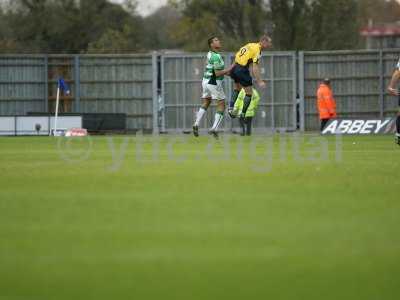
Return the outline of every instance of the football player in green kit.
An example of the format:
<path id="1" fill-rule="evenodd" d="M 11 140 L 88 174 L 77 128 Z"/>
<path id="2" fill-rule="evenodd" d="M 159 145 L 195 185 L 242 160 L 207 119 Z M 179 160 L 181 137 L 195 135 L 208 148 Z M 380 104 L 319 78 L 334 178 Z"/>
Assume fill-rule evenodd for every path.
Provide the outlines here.
<path id="1" fill-rule="evenodd" d="M 202 104 L 196 115 L 196 119 L 193 125 L 193 133 L 197 138 L 199 134 L 199 125 L 202 118 L 206 112 L 212 100 L 217 100 L 217 110 L 215 116 L 213 125 L 208 132 L 218 139 L 218 128 L 223 119 L 225 108 L 225 95 L 222 84 L 223 83 L 224 75 L 226 75 L 230 72 L 231 68 L 225 69 L 225 63 L 219 51 L 221 48 L 221 41 L 215 36 L 207 40 L 210 50 L 207 55 L 207 63 L 206 65 L 202 83 Z"/>

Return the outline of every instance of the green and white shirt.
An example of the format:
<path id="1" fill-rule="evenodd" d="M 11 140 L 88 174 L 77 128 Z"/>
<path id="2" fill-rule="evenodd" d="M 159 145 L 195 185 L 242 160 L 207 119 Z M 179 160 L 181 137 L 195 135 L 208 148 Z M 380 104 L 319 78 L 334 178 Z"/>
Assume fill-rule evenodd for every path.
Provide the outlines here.
<path id="1" fill-rule="evenodd" d="M 218 78 L 215 74 L 215 71 L 219 71 L 223 70 L 225 66 L 224 61 L 220 53 L 215 52 L 213 51 L 209 51 L 207 55 L 207 63 L 204 74 L 203 78 L 209 80 L 209 84 L 214 84 L 214 85 L 218 84 L 216 82 L 217 80 L 222 81 L 224 78 L 224 76 L 218 76 Z"/>

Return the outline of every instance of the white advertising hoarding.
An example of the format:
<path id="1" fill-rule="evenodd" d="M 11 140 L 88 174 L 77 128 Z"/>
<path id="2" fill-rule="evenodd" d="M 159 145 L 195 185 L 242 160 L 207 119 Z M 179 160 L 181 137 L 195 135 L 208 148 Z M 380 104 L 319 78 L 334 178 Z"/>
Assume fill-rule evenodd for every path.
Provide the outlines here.
<path id="1" fill-rule="evenodd" d="M 54 116 L 0 116 L 0 136 L 17 135 L 40 135 L 44 136 L 50 134 L 50 130 L 54 128 Z M 67 130 L 71 128 L 82 128 L 82 116 L 58 116 L 58 123 L 57 127 L 60 129 Z"/>

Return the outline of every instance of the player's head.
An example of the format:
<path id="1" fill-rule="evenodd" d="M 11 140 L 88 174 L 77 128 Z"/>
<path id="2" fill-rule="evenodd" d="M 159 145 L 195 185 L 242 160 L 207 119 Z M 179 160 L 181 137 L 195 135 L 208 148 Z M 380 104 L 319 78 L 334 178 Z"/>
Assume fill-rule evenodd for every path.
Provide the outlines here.
<path id="1" fill-rule="evenodd" d="M 269 36 L 265 34 L 260 37 L 260 44 L 262 49 L 267 49 L 272 47 L 272 40 L 270 36 L 269 38 Z"/>
<path id="2" fill-rule="evenodd" d="M 208 45 L 210 49 L 215 50 L 219 50 L 221 47 L 221 43 L 219 39 L 217 38 L 219 37 L 214 36 L 208 39 Z"/>
<path id="3" fill-rule="evenodd" d="M 326 85 L 330 85 L 330 79 L 328 78 L 324 78 L 323 81 L 324 84 Z"/>

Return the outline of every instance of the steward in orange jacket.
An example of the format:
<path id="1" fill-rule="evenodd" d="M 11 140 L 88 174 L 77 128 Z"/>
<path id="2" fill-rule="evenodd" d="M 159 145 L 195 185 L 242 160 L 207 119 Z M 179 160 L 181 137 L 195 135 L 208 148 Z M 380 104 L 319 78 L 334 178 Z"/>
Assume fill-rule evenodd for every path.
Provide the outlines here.
<path id="1" fill-rule="evenodd" d="M 333 93 L 331 88 L 329 79 L 324 79 L 320 85 L 317 91 L 317 100 L 319 115 L 321 122 L 321 131 L 323 130 L 329 120 L 337 117 L 336 110 L 336 102 L 333 97 Z"/>

